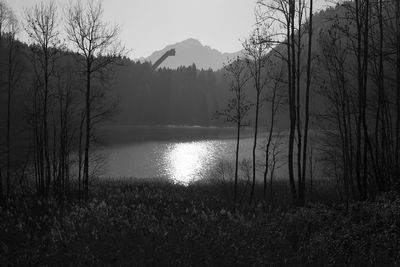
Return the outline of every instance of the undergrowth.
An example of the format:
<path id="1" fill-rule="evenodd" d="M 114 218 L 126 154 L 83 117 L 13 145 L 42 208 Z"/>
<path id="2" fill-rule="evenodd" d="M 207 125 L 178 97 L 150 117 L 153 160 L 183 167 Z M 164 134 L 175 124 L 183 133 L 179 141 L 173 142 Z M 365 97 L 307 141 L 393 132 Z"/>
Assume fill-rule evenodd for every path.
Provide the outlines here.
<path id="1" fill-rule="evenodd" d="M 259 204 L 249 209 L 242 208 L 233 213 L 231 204 L 220 185 L 194 184 L 187 187 L 165 182 L 117 180 L 99 182 L 93 185 L 91 198 L 86 202 L 72 201 L 40 200 L 33 196 L 15 199 L 8 209 L 0 211 L 0 266 L 142 266 L 146 265 L 163 266 L 186 266 L 279 265 L 295 266 L 299 265 L 314 266 L 375 265 L 388 266 L 400 264 L 400 196 L 387 194 L 372 202 L 353 202 L 346 213 L 344 205 L 310 204 L 304 208 L 272 207 L 268 204 Z"/>

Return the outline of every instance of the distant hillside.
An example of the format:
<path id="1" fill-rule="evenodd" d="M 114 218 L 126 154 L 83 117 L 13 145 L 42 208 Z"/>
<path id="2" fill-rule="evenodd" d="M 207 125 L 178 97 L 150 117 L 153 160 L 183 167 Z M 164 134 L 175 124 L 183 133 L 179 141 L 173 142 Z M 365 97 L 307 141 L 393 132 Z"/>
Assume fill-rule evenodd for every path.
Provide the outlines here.
<path id="1" fill-rule="evenodd" d="M 121 60 L 121 64 L 113 67 L 112 78 L 107 84 L 107 96 L 110 100 L 119 99 L 118 111 L 112 119 L 112 123 L 127 125 L 221 125 L 223 121 L 216 120 L 214 115 L 216 111 L 226 107 L 228 100 L 232 95 L 229 89 L 229 82 L 225 77 L 225 72 L 222 67 L 229 57 L 233 58 L 241 53 L 223 53 L 202 44 L 194 39 L 189 39 L 182 42 L 168 46 L 148 57 L 146 61 L 155 61 L 166 51 L 172 48 L 176 49 L 176 56 L 168 58 L 155 72 L 150 63 L 135 61 L 126 58 Z M 31 85 L 34 74 L 30 58 L 31 49 L 24 43 L 18 43 L 20 51 L 18 57 L 26 67 L 17 89 L 14 93 L 13 106 L 14 121 L 26 125 L 26 107 L 33 97 Z M 328 29 L 332 22 L 328 19 L 341 11 L 340 6 L 316 14 L 314 18 L 313 53 L 314 60 L 313 69 L 318 77 L 322 78 L 318 71 L 321 67 L 317 59 L 321 53 L 318 41 L 320 38 L 319 31 Z M 321 84 L 315 78 L 312 83 L 311 110 L 316 115 L 325 109 L 324 99 L 317 92 Z M 58 59 L 57 66 L 66 70 L 77 67 L 72 53 L 63 51 Z M 277 117 L 276 126 L 283 130 L 288 129 L 289 115 L 287 109 L 283 106 Z M 6 110 L 6 90 L 0 90 L 0 121 L 4 125 Z M 81 95 L 84 90 L 81 76 L 76 72 L 77 77 L 72 78 L 78 99 L 84 99 Z M 260 125 L 264 126 L 269 124 L 269 103 L 264 102 L 261 110 Z M 283 63 L 278 59 L 278 55 L 285 56 L 286 48 L 283 44 L 275 48 L 276 70 Z M 250 101 L 254 101 L 255 97 L 252 80 L 247 83 L 246 92 Z M 51 77 L 51 90 L 56 93 L 57 77 Z M 270 92 L 271 83 L 269 82 L 262 95 L 262 99 L 266 98 L 266 93 Z M 301 64 L 305 66 L 306 60 L 306 51 L 301 57 Z M 282 65 L 282 79 L 287 77 L 285 65 Z M 302 39 L 305 50 L 308 37 L 305 33 Z M 287 94 L 287 86 L 283 84 L 281 90 L 282 95 Z M 4 43 L 0 48 L 0 52 L 6 54 Z M 0 61 L 0 66 L 7 64 L 4 57 Z M 6 75 L 2 80 L 0 76 L 0 82 L 5 82 Z M 301 79 L 303 90 L 305 80 Z M 253 124 L 251 112 L 249 120 Z"/>
<path id="2" fill-rule="evenodd" d="M 167 46 L 163 49 L 155 52 L 147 58 L 145 60 L 153 63 L 159 59 L 165 52 L 173 48 L 176 50 L 176 55 L 172 57 L 167 58 L 159 67 L 166 67 L 172 69 L 176 69 L 181 66 L 185 66 L 187 67 L 195 63 L 197 69 L 210 69 L 217 70 L 222 68 L 224 63 L 229 59 L 235 58 L 237 55 L 241 55 L 241 51 L 234 53 L 223 53 L 215 49 L 210 48 L 212 47 L 202 45 L 198 40 L 192 38 Z"/>
<path id="3" fill-rule="evenodd" d="M 221 69 L 228 57 L 233 58 L 240 53 L 222 53 L 207 46 L 203 46 L 198 40 L 190 39 L 168 46 L 161 50 L 154 53 L 145 60 L 150 61 L 156 61 L 167 51 L 173 48 L 177 51 L 175 56 L 167 58 L 158 70 L 154 71 L 149 63 L 128 60 L 123 66 L 116 66 L 112 89 L 119 99 L 119 113 L 114 119 L 114 124 L 131 125 L 222 125 L 223 121 L 214 119 L 214 115 L 216 111 L 226 107 L 228 100 L 232 96 L 229 90 L 229 83 L 224 76 L 225 71 Z M 328 19 L 336 14 L 339 8 L 332 8 L 314 15 L 313 57 L 320 55 L 319 38 L 319 31 L 329 29 L 332 22 Z M 314 79 L 312 84 L 311 107 L 311 112 L 317 114 L 324 110 L 324 101 L 322 97 L 317 91 L 320 85 Z M 287 108 L 282 107 L 276 118 L 276 127 L 282 130 L 288 129 L 289 115 Z M 270 103 L 264 102 L 262 108 L 259 122 L 261 126 L 269 125 Z M 276 59 L 274 68 L 280 68 L 280 64 L 286 64 L 278 59 L 278 54 L 285 57 L 286 45 L 280 45 L 271 53 L 277 53 L 271 56 Z M 254 101 L 255 97 L 252 79 L 247 84 L 246 92 L 250 101 Z M 300 63 L 305 67 L 306 61 L 306 48 L 308 37 L 306 32 L 302 39 L 304 50 Z M 262 94 L 262 99 L 266 99 L 266 94 L 271 91 L 272 84 L 269 82 Z M 280 88 L 282 96 L 287 94 L 287 88 L 284 83 Z M 282 65 L 282 78 L 286 78 L 286 66 Z M 252 109 L 249 119 L 251 126 L 254 122 Z M 314 70 L 318 68 L 316 59 L 313 66 Z M 306 80 L 302 79 L 302 89 L 306 88 L 303 84 Z"/>

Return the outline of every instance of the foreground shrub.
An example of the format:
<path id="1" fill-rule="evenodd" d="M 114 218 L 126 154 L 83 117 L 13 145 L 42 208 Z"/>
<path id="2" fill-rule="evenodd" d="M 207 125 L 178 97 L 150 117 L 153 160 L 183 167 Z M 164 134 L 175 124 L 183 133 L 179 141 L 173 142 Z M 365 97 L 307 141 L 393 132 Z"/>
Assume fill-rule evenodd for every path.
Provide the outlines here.
<path id="1" fill-rule="evenodd" d="M 32 196 L 30 200 L 16 200 L 11 208 L 0 213 L 0 265 L 38 266 L 87 265 L 135 266 L 140 265 L 215 265 L 219 266 L 246 265 L 383 265 L 398 265 L 400 257 L 400 201 L 398 197 L 367 203 L 352 203 L 347 214 L 341 206 L 313 205 L 309 207 L 289 210 L 267 210 L 261 205 L 250 211 L 231 213 L 229 201 L 213 193 L 212 186 L 202 187 L 198 185 L 186 187 L 167 183 L 115 181 L 96 184 L 90 201 L 80 202 L 41 201 Z"/>

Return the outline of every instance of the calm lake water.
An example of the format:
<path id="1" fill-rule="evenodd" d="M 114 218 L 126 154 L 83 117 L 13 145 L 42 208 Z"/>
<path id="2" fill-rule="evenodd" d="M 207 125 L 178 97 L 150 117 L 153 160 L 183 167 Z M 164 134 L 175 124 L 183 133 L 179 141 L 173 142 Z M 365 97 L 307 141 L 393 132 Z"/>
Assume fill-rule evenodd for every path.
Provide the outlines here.
<path id="1" fill-rule="evenodd" d="M 235 136 L 236 132 L 234 128 L 192 127 L 142 127 L 123 126 L 100 129 L 105 136 L 106 144 L 98 148 L 99 152 L 107 156 L 107 163 L 101 176 L 105 178 L 112 177 L 167 178 L 184 183 L 207 177 L 222 161 L 234 163 L 236 143 Z M 253 129 L 244 129 L 240 146 L 240 159 L 251 159 L 252 141 Z M 263 144 L 266 137 L 265 131 L 260 134 L 259 144 Z M 260 149 L 257 153 L 261 162 L 265 155 Z"/>

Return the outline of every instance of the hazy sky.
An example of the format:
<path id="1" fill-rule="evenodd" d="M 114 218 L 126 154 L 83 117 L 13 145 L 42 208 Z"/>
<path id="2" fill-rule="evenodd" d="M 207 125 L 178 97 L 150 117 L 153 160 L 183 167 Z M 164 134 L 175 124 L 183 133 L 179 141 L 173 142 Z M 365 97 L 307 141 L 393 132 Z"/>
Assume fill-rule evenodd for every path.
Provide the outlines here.
<path id="1" fill-rule="evenodd" d="M 191 38 L 197 39 L 204 45 L 208 45 L 222 52 L 235 52 L 241 49 L 241 44 L 239 40 L 247 37 L 254 24 L 254 9 L 256 0 L 103 0 L 104 14 L 107 21 L 122 25 L 121 41 L 130 51 L 129 56 L 133 58 L 146 57 L 156 50 L 160 50 L 167 45 Z M 24 7 L 29 7 L 40 0 L 6 0 L 20 19 L 24 16 Z M 60 14 L 68 0 L 54 0 L 60 7 Z M 317 0 L 317 8 L 321 6 L 324 0 Z"/>

